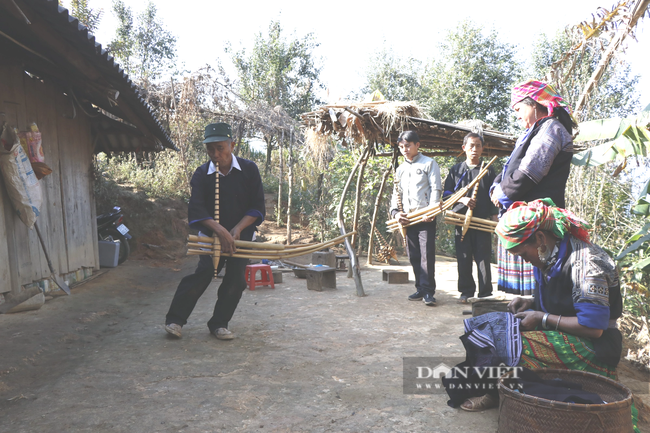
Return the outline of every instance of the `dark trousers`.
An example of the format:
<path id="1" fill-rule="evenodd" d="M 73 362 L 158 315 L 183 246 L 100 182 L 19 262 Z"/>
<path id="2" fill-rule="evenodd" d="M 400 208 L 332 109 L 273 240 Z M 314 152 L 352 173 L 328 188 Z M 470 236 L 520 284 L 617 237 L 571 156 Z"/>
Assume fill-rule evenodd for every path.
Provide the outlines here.
<path id="1" fill-rule="evenodd" d="M 492 292 L 491 270 L 490 263 L 491 258 L 492 238 L 490 233 L 477 230 L 469 229 L 466 234 L 463 241 L 461 243 L 462 228 L 457 226 L 455 234 L 455 241 L 458 270 L 458 290 L 462 296 L 473 297 L 476 290 L 476 285 L 472 273 L 473 262 L 477 264 L 479 285 L 478 296 L 481 297 L 490 296 Z"/>
<path id="2" fill-rule="evenodd" d="M 415 276 L 415 284 L 417 291 L 423 294 L 435 294 L 436 285 L 435 280 L 435 253 L 436 221 L 426 223 L 422 223 L 407 227 L 407 251 Z"/>
<path id="3" fill-rule="evenodd" d="M 219 272 L 227 262 L 225 275 L 218 291 L 218 297 L 212 317 L 208 322 L 208 328 L 212 332 L 219 328 L 227 328 L 240 300 L 243 291 L 246 287 L 245 276 L 245 270 L 249 259 L 222 257 L 219 262 L 218 267 Z M 214 275 L 214 269 L 211 256 L 200 256 L 198 266 L 194 273 L 183 278 L 177 289 L 166 317 L 166 324 L 176 323 L 182 326 L 185 325 L 198 300 L 210 284 Z"/>

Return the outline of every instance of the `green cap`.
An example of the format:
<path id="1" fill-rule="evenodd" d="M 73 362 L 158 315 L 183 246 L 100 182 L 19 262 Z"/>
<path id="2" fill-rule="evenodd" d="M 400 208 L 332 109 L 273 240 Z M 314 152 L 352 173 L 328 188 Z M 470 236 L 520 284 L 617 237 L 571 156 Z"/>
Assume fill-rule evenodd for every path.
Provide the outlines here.
<path id="1" fill-rule="evenodd" d="M 231 126 L 226 123 L 212 123 L 207 126 L 205 130 L 203 143 L 205 144 L 213 142 L 226 141 L 232 139 L 232 133 Z"/>

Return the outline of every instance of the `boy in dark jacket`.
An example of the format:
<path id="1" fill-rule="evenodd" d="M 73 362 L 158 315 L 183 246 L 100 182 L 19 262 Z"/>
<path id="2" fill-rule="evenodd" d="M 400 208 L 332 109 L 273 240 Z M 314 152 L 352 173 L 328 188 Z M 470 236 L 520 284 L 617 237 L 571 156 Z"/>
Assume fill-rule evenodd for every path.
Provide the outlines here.
<path id="1" fill-rule="evenodd" d="M 479 284 L 478 297 L 484 297 L 492 295 L 491 269 L 490 265 L 492 241 L 491 233 L 472 229 L 468 230 L 462 242 L 462 227 L 456 227 L 455 238 L 456 253 L 458 266 L 458 289 L 460 293 L 459 302 L 464 303 L 475 294 L 476 286 L 472 273 L 473 261 L 477 263 Z M 468 184 L 479 175 L 481 162 L 480 157 L 482 153 L 484 142 L 482 137 L 475 133 L 470 133 L 465 136 L 462 146 L 467 158 L 464 162 L 457 164 L 451 168 L 444 184 L 444 196 L 450 195 Z M 490 166 L 487 173 L 479 183 L 476 199 L 472 198 L 473 188 L 451 209 L 455 213 L 465 214 L 468 209 L 473 209 L 473 217 L 496 220 L 497 209 L 490 200 L 489 189 L 495 177 L 495 173 Z"/>

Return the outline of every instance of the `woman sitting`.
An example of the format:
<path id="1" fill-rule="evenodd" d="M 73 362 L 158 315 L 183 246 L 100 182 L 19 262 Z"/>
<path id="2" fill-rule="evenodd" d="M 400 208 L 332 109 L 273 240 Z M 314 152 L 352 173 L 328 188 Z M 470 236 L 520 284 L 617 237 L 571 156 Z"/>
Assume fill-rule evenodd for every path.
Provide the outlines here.
<path id="1" fill-rule="evenodd" d="M 519 365 L 531 368 L 561 368 L 582 370 L 616 378 L 615 368 L 620 360 L 622 337 L 616 326 L 616 320 L 622 315 L 622 300 L 617 270 L 613 261 L 602 248 L 590 243 L 586 224 L 567 210 L 555 207 L 551 199 L 541 199 L 528 204 L 521 202 L 515 203 L 498 224 L 496 232 L 509 253 L 520 257 L 533 265 L 537 287 L 533 299 L 515 298 L 509 305 L 509 309 L 521 322 L 523 348 Z"/>
<path id="2" fill-rule="evenodd" d="M 530 368 L 547 368 L 581 370 L 616 379 L 615 369 L 620 359 L 622 348 L 622 337 L 616 326 L 616 320 L 622 315 L 622 301 L 616 265 L 603 249 L 589 242 L 588 225 L 569 211 L 556 207 L 550 198 L 527 202 L 515 202 L 499 222 L 496 232 L 509 253 L 520 257 L 533 265 L 537 285 L 533 299 L 515 298 L 508 306 L 510 313 L 494 313 L 465 320 L 466 333 L 462 338 L 468 353 L 468 360 L 479 359 L 471 354 L 479 351 L 486 335 L 507 336 L 511 342 L 500 346 L 495 337 L 491 351 L 492 357 L 488 362 L 495 366 L 502 363 Z M 478 411 L 494 407 L 498 404 L 498 393 L 495 386 L 485 394 L 469 398 L 460 405 L 463 410 Z M 450 405 L 456 406 L 454 399 L 461 397 L 450 392 Z M 508 347 L 508 353 L 499 353 L 499 347 Z M 487 365 L 483 356 L 482 365 Z"/>

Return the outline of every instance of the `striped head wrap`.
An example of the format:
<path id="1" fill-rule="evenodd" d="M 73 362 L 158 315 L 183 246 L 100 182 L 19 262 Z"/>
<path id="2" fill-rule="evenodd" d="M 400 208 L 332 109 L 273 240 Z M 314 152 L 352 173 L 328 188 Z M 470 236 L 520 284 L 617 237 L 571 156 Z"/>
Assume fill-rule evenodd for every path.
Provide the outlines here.
<path id="1" fill-rule="evenodd" d="M 501 240 L 506 249 L 511 249 L 522 243 L 538 230 L 550 230 L 558 239 L 563 239 L 568 233 L 581 240 L 589 243 L 589 235 L 587 231 L 590 227 L 587 223 L 568 210 L 556 207 L 551 198 L 544 198 L 527 203 L 521 201 L 513 203 L 509 210 L 503 215 L 498 224 L 495 231 Z"/>
<path id="2" fill-rule="evenodd" d="M 531 80 L 513 87 L 511 97 L 511 108 L 515 108 L 513 107 L 527 97 L 531 98 L 548 109 L 548 115 L 552 117 L 554 108 L 561 106 L 565 108 L 568 113 L 571 114 L 571 110 L 569 106 L 559 94 L 555 90 L 551 85 L 539 81 Z"/>

